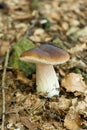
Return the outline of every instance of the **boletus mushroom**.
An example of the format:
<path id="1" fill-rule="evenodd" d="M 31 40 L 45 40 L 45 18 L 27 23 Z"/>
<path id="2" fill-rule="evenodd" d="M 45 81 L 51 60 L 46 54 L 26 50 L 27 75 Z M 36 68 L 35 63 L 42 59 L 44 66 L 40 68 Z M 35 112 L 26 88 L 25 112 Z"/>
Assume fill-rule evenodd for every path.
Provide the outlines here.
<path id="1" fill-rule="evenodd" d="M 55 72 L 53 65 L 61 64 L 69 60 L 69 54 L 65 51 L 64 50 L 59 48 L 52 45 L 46 44 L 44 44 L 39 46 L 24 52 L 23 53 L 20 57 L 20 60 L 27 62 L 31 62 L 36 64 L 36 82 L 37 88 L 36 88 L 38 93 L 43 96 L 46 97 L 50 98 L 54 96 L 55 95 L 59 95 L 59 86 L 60 88 L 59 84 L 58 79 Z"/>

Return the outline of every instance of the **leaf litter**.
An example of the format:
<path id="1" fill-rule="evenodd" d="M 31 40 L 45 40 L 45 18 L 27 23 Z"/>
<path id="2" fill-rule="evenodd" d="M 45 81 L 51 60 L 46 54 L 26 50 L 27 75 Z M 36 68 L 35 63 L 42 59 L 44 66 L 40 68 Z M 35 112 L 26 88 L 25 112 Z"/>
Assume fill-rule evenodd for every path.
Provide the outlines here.
<path id="1" fill-rule="evenodd" d="M 27 36 L 29 40 L 33 41 L 36 46 L 48 42 L 53 44 L 66 50 L 70 53 L 70 60 L 63 65 L 59 66 L 55 66 L 56 73 L 59 77 L 61 86 L 60 92 L 60 96 L 56 98 L 56 96 L 51 99 L 46 99 L 38 95 L 36 91 L 35 79 L 36 79 L 35 75 L 35 71 L 27 73 L 19 70 L 19 65 L 17 62 L 18 68 L 8 66 L 7 69 L 5 82 L 6 86 L 5 90 L 6 100 L 5 99 L 6 105 L 6 110 L 5 129 L 8 130 L 67 130 L 87 130 L 87 18 L 86 20 L 87 12 L 87 1 L 77 0 L 78 1 L 71 0 L 67 0 L 63 1 L 59 0 L 52 1 L 46 0 L 43 1 L 35 0 L 30 1 L 26 0 L 18 1 L 20 0 L 5 0 L 4 2 L 0 1 L 0 80 L 2 78 L 4 58 L 5 58 L 5 54 L 8 50 L 9 47 L 16 46 L 17 43 Z M 0 91 L 0 129 L 2 122 L 2 94 Z M 12 57 L 12 51 L 9 58 L 13 57 L 12 58 L 12 65 L 16 64 L 15 56 Z M 0 81 L 0 87 L 1 85 L 1 80 Z M 24 65 L 23 68 L 24 70 Z"/>

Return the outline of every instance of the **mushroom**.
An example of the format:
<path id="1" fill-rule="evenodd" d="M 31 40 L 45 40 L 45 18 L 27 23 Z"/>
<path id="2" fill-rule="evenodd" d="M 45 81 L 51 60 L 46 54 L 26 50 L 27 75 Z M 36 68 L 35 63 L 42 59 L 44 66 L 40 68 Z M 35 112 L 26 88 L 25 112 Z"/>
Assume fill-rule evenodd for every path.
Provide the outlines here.
<path id="1" fill-rule="evenodd" d="M 56 75 L 55 71 L 53 67 L 53 65 L 61 64 L 67 61 L 68 61 L 69 57 L 69 54 L 65 51 L 59 48 L 52 45 L 46 44 L 44 44 L 39 46 L 24 52 L 23 53 L 20 57 L 20 60 L 27 62 L 37 63 L 36 64 L 36 82 L 37 88 L 36 88 L 38 93 L 43 96 L 46 97 L 50 98 L 54 96 L 55 95 L 59 95 L 59 86 L 60 88 L 59 84 L 58 79 Z"/>

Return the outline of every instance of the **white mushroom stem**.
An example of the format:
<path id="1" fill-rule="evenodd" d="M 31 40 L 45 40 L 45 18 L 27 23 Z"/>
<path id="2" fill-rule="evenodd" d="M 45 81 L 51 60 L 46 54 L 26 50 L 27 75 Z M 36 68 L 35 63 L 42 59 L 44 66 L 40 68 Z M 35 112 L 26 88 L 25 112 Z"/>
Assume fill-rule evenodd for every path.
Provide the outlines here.
<path id="1" fill-rule="evenodd" d="M 55 71 L 53 67 L 53 65 L 41 64 L 37 64 L 36 67 L 36 78 L 37 92 L 38 92 L 45 97 L 49 97 L 50 98 L 54 96 L 55 95 L 59 95 L 59 84 L 58 79 L 56 75 Z"/>

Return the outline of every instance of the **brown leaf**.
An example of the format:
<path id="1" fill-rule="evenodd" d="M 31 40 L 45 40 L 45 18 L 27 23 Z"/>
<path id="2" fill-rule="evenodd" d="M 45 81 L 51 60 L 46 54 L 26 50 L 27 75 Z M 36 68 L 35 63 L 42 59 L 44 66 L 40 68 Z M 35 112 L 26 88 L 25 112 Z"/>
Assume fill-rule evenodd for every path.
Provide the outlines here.
<path id="1" fill-rule="evenodd" d="M 23 116 L 25 117 L 20 117 L 20 119 L 23 125 L 27 127 L 28 128 L 30 129 L 28 130 L 35 130 L 36 129 L 34 124 L 30 122 L 32 121 L 29 120 L 29 117 Z"/>
<path id="2" fill-rule="evenodd" d="M 85 99 L 87 98 L 83 99 L 81 100 L 83 101 L 78 101 L 78 98 L 74 98 L 73 100 L 72 98 L 72 106 L 71 106 L 74 110 L 80 114 L 85 115 L 83 116 L 87 116 L 87 104 Z"/>
<path id="3" fill-rule="evenodd" d="M 24 73 L 20 71 L 15 71 L 17 72 L 16 76 L 16 80 L 22 81 L 24 84 L 27 84 L 31 87 L 33 87 L 34 82 L 26 77 L 25 77 Z"/>
<path id="4" fill-rule="evenodd" d="M 22 81 L 27 84 L 27 82 L 28 84 L 30 80 L 24 76 L 23 72 L 19 71 L 15 71 L 17 72 L 17 75 L 16 80 L 18 80 Z"/>
<path id="5" fill-rule="evenodd" d="M 80 129 L 80 125 L 81 123 L 80 118 L 78 114 L 78 112 L 77 114 L 74 110 L 70 110 L 66 116 L 64 121 L 64 125 L 67 129 L 72 130 L 82 130 Z"/>
<path id="6" fill-rule="evenodd" d="M 76 44 L 76 46 L 72 47 L 74 48 L 69 49 L 69 53 L 74 54 L 80 51 L 84 51 L 87 47 L 86 43 L 82 43 L 84 44 Z"/>
<path id="7" fill-rule="evenodd" d="M 69 107 L 71 103 L 71 100 L 66 98 L 67 97 L 62 96 L 59 98 L 59 102 L 51 102 L 50 104 L 52 109 L 54 109 L 58 111 L 58 109 L 63 110 L 67 110 Z"/>
<path id="8" fill-rule="evenodd" d="M 59 108 L 63 110 L 64 110 L 68 109 L 71 103 L 71 99 L 67 99 L 65 96 L 61 96 L 59 99 Z"/>
<path id="9" fill-rule="evenodd" d="M 22 20 L 31 19 L 31 15 L 29 14 L 20 14 L 20 15 L 14 12 L 14 15 L 12 16 L 14 20 Z"/>
<path id="10" fill-rule="evenodd" d="M 6 53 L 10 46 L 9 42 L 4 40 L 0 39 L 0 56 L 2 56 Z"/>
<path id="11" fill-rule="evenodd" d="M 84 81 L 83 80 L 82 76 L 79 74 L 73 73 L 69 73 L 69 74 L 65 76 L 65 78 L 61 81 L 63 82 L 61 82 L 63 87 L 66 88 L 67 93 L 68 92 L 75 92 L 75 91 L 79 92 L 83 92 L 84 93 L 87 88 L 87 87 Z"/>
<path id="12" fill-rule="evenodd" d="M 78 112 L 79 110 L 79 113 L 87 115 L 87 103 L 83 102 L 85 101 L 82 101 L 78 102 L 78 104 L 76 108 Z"/>

